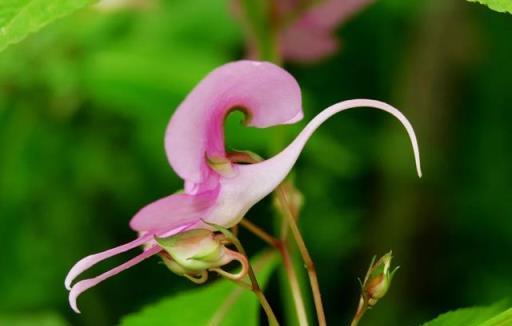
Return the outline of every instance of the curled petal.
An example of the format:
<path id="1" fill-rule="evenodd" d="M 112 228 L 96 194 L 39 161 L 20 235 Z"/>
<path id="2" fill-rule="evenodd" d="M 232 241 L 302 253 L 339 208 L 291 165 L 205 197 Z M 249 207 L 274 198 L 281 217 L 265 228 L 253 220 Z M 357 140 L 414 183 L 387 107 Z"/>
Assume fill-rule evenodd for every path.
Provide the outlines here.
<path id="1" fill-rule="evenodd" d="M 187 185 L 186 190 L 190 193 L 195 193 L 196 189 L 193 184 L 200 184 L 208 181 L 212 173 L 207 164 L 206 157 L 225 157 L 223 122 L 228 113 L 235 108 L 239 108 L 246 113 L 246 125 L 263 128 L 280 124 L 294 123 L 302 118 L 301 100 L 300 89 L 296 81 L 288 72 L 277 66 L 267 62 L 245 61 L 238 61 L 221 66 L 205 77 L 193 90 L 176 110 L 167 128 L 165 140 L 165 145 L 168 158 L 171 165 L 177 174 L 185 180 Z"/>
<path id="2" fill-rule="evenodd" d="M 72 308 L 76 313 L 80 313 L 80 312 L 77 306 L 77 297 L 86 290 L 111 277 L 133 266 L 155 254 L 162 250 L 159 246 L 154 246 L 145 251 L 137 256 L 122 264 L 94 278 L 83 280 L 75 284 L 71 289 L 69 295 L 69 303 Z"/>
<path id="3" fill-rule="evenodd" d="M 65 279 L 65 286 L 69 291 L 71 288 L 71 284 L 76 277 L 86 270 L 98 263 L 113 256 L 126 252 L 137 247 L 151 242 L 154 236 L 152 233 L 144 233 L 143 235 L 130 242 L 107 250 L 102 252 L 84 257 L 73 266 L 68 273 Z M 181 231 L 190 226 L 185 224 L 173 229 L 164 229 L 164 231 L 160 230 L 159 235 L 164 235 L 168 236 Z"/>
<path id="4" fill-rule="evenodd" d="M 246 165 L 238 165 L 238 174 L 236 178 L 228 179 L 221 179 L 221 191 L 219 195 L 220 202 L 205 220 L 214 223 L 229 227 L 239 222 L 248 209 L 275 189 L 285 178 L 295 163 L 305 144 L 316 129 L 328 119 L 337 113 L 353 108 L 366 107 L 375 108 L 390 113 L 400 121 L 408 133 L 412 146 L 418 174 L 421 178 L 421 171 L 419 151 L 416 136 L 410 123 L 400 111 L 393 107 L 380 101 L 363 99 L 356 99 L 342 102 L 333 105 L 319 113 L 314 119 L 310 121 L 297 137 L 281 152 L 269 159 L 258 163 Z"/>
<path id="5" fill-rule="evenodd" d="M 102 252 L 85 257 L 76 263 L 71 269 L 68 273 L 65 279 L 65 286 L 69 291 L 71 288 L 71 284 L 75 278 L 83 272 L 99 262 L 116 255 L 130 250 L 136 247 L 140 246 L 152 238 L 152 235 L 144 235 L 128 243 L 122 245 Z"/>
<path id="6" fill-rule="evenodd" d="M 155 233 L 160 230 L 169 230 L 180 226 L 193 224 L 205 216 L 212 205 L 214 204 L 219 192 L 219 186 L 214 189 L 196 195 L 182 194 L 174 194 L 156 201 L 144 207 L 134 216 L 130 222 L 130 227 L 135 230 L 141 232 L 151 232 Z"/>

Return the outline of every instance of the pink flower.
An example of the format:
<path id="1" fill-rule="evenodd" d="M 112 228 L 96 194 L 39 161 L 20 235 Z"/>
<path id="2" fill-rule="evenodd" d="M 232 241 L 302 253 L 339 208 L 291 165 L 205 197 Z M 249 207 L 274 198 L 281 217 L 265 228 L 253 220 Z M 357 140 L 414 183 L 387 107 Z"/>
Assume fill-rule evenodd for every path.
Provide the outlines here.
<path id="1" fill-rule="evenodd" d="M 240 61 L 219 67 L 204 78 L 186 98 L 177 109 L 168 125 L 165 137 L 165 148 L 171 167 L 184 181 L 185 192 L 171 195 L 156 201 L 141 209 L 131 220 L 130 227 L 138 233 L 139 237 L 128 243 L 84 258 L 74 265 L 66 277 L 65 284 L 70 291 L 69 296 L 70 305 L 78 313 L 76 299 L 81 293 L 108 278 L 163 250 L 156 239 L 170 236 L 186 230 L 199 229 L 213 229 L 204 222 L 213 223 L 229 228 L 237 224 L 252 206 L 275 189 L 289 173 L 307 140 L 320 125 L 334 114 L 355 107 L 372 107 L 388 112 L 398 118 L 406 129 L 411 139 L 419 175 L 420 169 L 418 147 L 412 126 L 398 110 L 382 102 L 362 99 L 345 101 L 327 108 L 310 121 L 293 142 L 277 155 L 260 163 L 244 165 L 231 162 L 225 150 L 223 126 L 225 117 L 234 109 L 239 108 L 245 112 L 247 125 L 262 128 L 282 124 L 293 124 L 303 118 L 300 89 L 294 78 L 282 68 L 268 62 Z M 125 263 L 94 278 L 83 280 L 71 285 L 77 276 L 100 261 L 140 246 L 145 246 L 143 252 Z"/>
<path id="2" fill-rule="evenodd" d="M 373 0 L 281 0 L 270 3 L 269 18 L 270 29 L 274 34 L 277 52 L 283 59 L 296 62 L 306 63 L 321 60 L 335 53 L 340 48 L 340 43 L 335 34 L 338 27 L 359 11 L 370 4 Z M 235 16 L 241 18 L 247 35 L 247 47 L 248 57 L 253 58 L 261 57 L 256 31 L 248 18 L 248 14 L 243 12 L 241 5 L 241 0 L 233 0 L 232 9 Z"/>
<path id="3" fill-rule="evenodd" d="M 297 62 L 308 62 L 320 60 L 333 54 L 338 50 L 340 45 L 335 33 L 338 26 L 369 4 L 373 0 L 325 0 L 315 2 L 294 21 L 280 31 L 278 38 L 281 55 L 285 58 Z M 282 16 L 295 10 L 299 7 L 301 1 L 291 0 L 278 1 L 280 12 Z"/>

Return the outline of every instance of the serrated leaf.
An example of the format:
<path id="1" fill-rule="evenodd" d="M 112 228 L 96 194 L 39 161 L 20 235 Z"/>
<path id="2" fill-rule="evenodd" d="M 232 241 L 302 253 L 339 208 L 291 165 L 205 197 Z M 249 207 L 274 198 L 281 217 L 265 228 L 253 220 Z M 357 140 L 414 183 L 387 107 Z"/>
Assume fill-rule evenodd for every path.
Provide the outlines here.
<path id="1" fill-rule="evenodd" d="M 201 286 L 196 289 L 167 298 L 155 304 L 148 306 L 141 311 L 127 316 L 121 322 L 121 326 L 177 325 L 241 325 L 254 326 L 258 325 L 259 305 L 255 295 L 247 289 L 238 286 L 226 280 L 219 280 L 209 285 Z M 257 256 L 252 261 L 260 286 L 264 287 L 268 280 L 276 264 L 276 255 L 270 251 Z"/>
<path id="2" fill-rule="evenodd" d="M 91 3 L 95 2 L 95 0 L 2 0 L 0 3 L 0 51 L 4 50 L 9 45 L 23 40 L 27 35 L 40 29 L 49 23 L 60 17 L 67 15 Z"/>
<path id="3" fill-rule="evenodd" d="M 500 12 L 507 12 L 512 14 L 512 0 L 467 0 L 471 2 L 476 2 L 481 4 L 486 5 L 491 9 Z"/>
<path id="4" fill-rule="evenodd" d="M 500 324 L 492 321 L 501 321 L 505 318 L 510 318 L 507 320 L 512 320 L 512 313 L 511 309 L 505 311 L 505 306 L 503 302 L 501 302 L 490 306 L 478 307 L 463 308 L 445 313 L 439 316 L 435 319 L 422 325 L 423 326 L 488 326 L 509 325 L 504 323 Z M 508 315 L 501 315 L 509 312 Z"/>

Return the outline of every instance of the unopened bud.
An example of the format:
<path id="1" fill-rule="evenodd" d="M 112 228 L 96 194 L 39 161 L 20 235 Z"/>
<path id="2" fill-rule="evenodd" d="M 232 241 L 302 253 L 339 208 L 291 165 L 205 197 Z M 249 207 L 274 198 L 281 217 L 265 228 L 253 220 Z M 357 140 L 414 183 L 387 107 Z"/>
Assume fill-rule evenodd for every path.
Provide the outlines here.
<path id="1" fill-rule="evenodd" d="M 390 251 L 375 262 L 375 255 L 373 258 L 364 280 L 361 284 L 362 291 L 356 313 L 351 323 L 351 326 L 357 326 L 362 317 L 368 309 L 375 305 L 379 300 L 384 297 L 390 287 L 393 276 L 398 269 L 398 266 L 392 271 L 390 273 L 390 268 L 392 257 L 392 252 Z"/>
<path id="2" fill-rule="evenodd" d="M 154 238 L 157 242 L 164 250 L 161 254 L 163 261 L 170 270 L 179 275 L 184 276 L 197 283 L 204 283 L 207 279 L 208 275 L 208 271 L 214 271 L 225 277 L 237 280 L 242 278 L 247 272 L 248 263 L 246 257 L 235 251 L 229 249 L 225 247 L 226 242 L 224 236 L 205 229 L 195 229 L 193 230 L 185 231 L 166 238 Z M 231 274 L 219 268 L 233 261 L 238 260 L 242 266 L 242 270 L 236 274 Z"/>
<path id="3" fill-rule="evenodd" d="M 391 282 L 395 272 L 397 271 L 399 267 L 397 267 L 392 271 L 390 271 L 391 262 L 392 258 L 392 252 L 390 251 L 370 266 L 363 285 L 364 296 L 365 296 L 370 306 L 375 305 L 379 299 L 385 296 L 391 284 Z"/>

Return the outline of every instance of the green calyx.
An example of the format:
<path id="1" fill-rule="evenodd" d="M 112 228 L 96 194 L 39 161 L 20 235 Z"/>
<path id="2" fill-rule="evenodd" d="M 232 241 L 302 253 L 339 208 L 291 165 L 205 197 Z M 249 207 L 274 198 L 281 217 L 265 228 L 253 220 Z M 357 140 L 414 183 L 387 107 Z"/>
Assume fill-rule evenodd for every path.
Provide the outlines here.
<path id="1" fill-rule="evenodd" d="M 221 266 L 225 263 L 224 252 L 224 247 L 222 244 L 211 231 L 203 229 L 197 229 L 180 233 L 167 238 L 154 238 L 157 242 L 169 255 L 175 263 L 185 272 L 198 272 L 213 267 Z"/>
<path id="2" fill-rule="evenodd" d="M 374 259 L 362 285 L 364 295 L 367 300 L 369 305 L 375 305 L 379 299 L 385 296 L 391 284 L 394 275 L 399 268 L 397 267 L 391 271 L 390 271 L 392 256 L 392 252 L 390 251 L 374 263 Z"/>
<path id="3" fill-rule="evenodd" d="M 185 276 L 195 283 L 203 283 L 207 280 L 209 271 L 213 271 L 218 273 L 225 277 L 235 279 L 239 279 L 246 275 L 247 260 L 244 256 L 237 252 L 226 248 L 224 245 L 230 242 L 223 233 L 218 233 L 205 229 L 195 229 L 193 230 L 185 231 L 166 238 L 161 238 L 155 237 L 155 240 L 164 251 L 160 254 L 165 265 L 173 272 L 181 276 Z M 220 268 L 234 260 L 239 261 L 242 266 L 242 272 L 235 274 L 230 274 Z"/>

